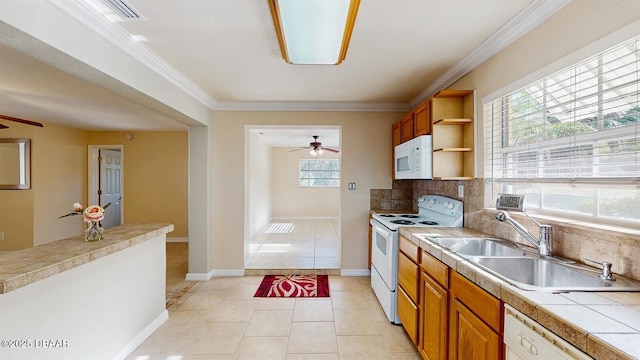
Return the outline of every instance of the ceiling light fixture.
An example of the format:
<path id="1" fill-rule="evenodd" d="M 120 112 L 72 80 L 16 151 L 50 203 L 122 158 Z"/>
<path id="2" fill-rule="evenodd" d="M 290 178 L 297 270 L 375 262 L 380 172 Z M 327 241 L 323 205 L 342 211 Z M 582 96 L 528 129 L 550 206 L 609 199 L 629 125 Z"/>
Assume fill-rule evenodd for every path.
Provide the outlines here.
<path id="1" fill-rule="evenodd" d="M 282 55 L 286 62 L 292 64 L 309 64 L 338 65 L 345 59 L 360 2 L 359 0 L 268 0 Z"/>

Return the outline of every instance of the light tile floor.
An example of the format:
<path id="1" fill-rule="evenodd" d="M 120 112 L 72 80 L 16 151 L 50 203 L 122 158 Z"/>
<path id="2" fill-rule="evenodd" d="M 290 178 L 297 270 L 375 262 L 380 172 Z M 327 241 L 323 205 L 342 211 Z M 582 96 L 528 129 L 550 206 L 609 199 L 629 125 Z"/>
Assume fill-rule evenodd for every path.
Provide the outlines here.
<path id="1" fill-rule="evenodd" d="M 128 360 L 192 360 L 251 359 L 268 360 L 272 359 L 289 360 L 386 359 L 393 360 L 422 359 L 401 326 L 389 324 L 370 286 L 370 277 L 329 277 L 331 297 L 327 298 L 253 298 L 254 294 L 263 276 L 246 276 L 241 277 L 216 277 L 206 282 L 176 282 L 172 285 L 178 290 L 181 286 L 191 285 L 181 298 L 169 307 L 169 319 L 129 356 Z M 176 279 L 187 272 L 178 264 L 182 258 L 186 263 L 186 257 L 176 257 L 173 253 L 184 251 L 185 245 L 167 245 L 168 268 L 167 279 Z"/>
<path id="2" fill-rule="evenodd" d="M 221 277 L 197 283 L 185 301 L 171 309 L 169 319 L 128 358 L 135 360 L 159 359 L 168 360 L 207 359 L 272 359 L 293 360 L 334 359 L 421 359 L 419 355 L 401 326 L 393 325 L 388 322 L 370 287 L 368 277 L 349 277 L 329 276 L 331 298 L 254 298 L 253 295 L 263 276 L 245 276 L 241 277 Z"/>
<path id="3" fill-rule="evenodd" d="M 275 220 L 267 224 L 250 239 L 249 259 L 246 265 L 247 269 L 339 269 L 340 248 L 339 225 L 339 220 L 319 219 L 317 220 Z"/>

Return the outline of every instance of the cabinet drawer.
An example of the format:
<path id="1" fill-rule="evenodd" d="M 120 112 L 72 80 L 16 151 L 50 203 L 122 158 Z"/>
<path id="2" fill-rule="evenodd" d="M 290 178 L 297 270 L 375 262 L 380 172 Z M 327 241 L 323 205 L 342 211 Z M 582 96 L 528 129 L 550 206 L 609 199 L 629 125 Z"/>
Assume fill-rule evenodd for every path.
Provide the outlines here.
<path id="1" fill-rule="evenodd" d="M 452 297 L 458 299 L 470 310 L 494 330 L 498 333 L 501 333 L 502 317 L 502 309 L 501 301 L 479 287 L 467 279 L 455 272 L 452 272 L 451 279 L 451 286 L 450 290 Z"/>
<path id="2" fill-rule="evenodd" d="M 399 238 L 399 250 L 402 252 L 410 259 L 415 263 L 419 263 L 419 254 L 420 250 L 419 247 L 410 240 L 400 235 Z"/>
<path id="3" fill-rule="evenodd" d="M 398 266 L 398 281 L 399 287 L 402 287 L 409 297 L 416 303 L 418 299 L 418 289 L 419 269 L 417 264 L 410 260 L 407 256 L 402 253 L 399 253 Z"/>
<path id="4" fill-rule="evenodd" d="M 401 288 L 398 288 L 397 301 L 397 309 L 398 315 L 407 333 L 415 345 L 419 344 L 418 343 L 418 308 L 416 305 Z"/>
<path id="5" fill-rule="evenodd" d="M 449 270 L 448 266 L 429 254 L 423 250 L 421 260 L 421 266 L 424 271 L 442 286 L 446 289 L 450 288 L 449 287 L 449 279 L 448 274 Z"/>

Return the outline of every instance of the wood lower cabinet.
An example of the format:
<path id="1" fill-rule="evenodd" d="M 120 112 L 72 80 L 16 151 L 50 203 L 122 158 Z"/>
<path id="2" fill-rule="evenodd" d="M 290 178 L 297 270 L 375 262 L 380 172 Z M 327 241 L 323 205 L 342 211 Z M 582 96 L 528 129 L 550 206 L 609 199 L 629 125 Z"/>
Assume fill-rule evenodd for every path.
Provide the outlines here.
<path id="1" fill-rule="evenodd" d="M 458 300 L 454 299 L 451 305 L 451 312 L 450 325 L 451 329 L 450 338 L 450 359 L 464 359 L 485 360 L 500 359 L 501 347 L 500 336 Z"/>
<path id="2" fill-rule="evenodd" d="M 397 290 L 398 302 L 398 316 L 407 333 L 416 346 L 418 345 L 419 335 L 419 291 L 419 263 L 420 250 L 418 246 L 403 236 L 399 234 L 398 277 L 398 286 Z"/>
<path id="3" fill-rule="evenodd" d="M 479 287 L 457 273 L 452 273 L 450 292 L 451 296 L 450 303 L 449 328 L 449 360 L 467 359 L 482 360 L 502 359 L 503 311 L 502 313 L 503 303 Z"/>
<path id="4" fill-rule="evenodd" d="M 432 279 L 424 270 L 421 274 L 421 303 L 420 332 L 419 350 L 423 358 L 429 360 L 442 360 L 447 358 L 448 307 L 448 291 L 443 287 Z"/>

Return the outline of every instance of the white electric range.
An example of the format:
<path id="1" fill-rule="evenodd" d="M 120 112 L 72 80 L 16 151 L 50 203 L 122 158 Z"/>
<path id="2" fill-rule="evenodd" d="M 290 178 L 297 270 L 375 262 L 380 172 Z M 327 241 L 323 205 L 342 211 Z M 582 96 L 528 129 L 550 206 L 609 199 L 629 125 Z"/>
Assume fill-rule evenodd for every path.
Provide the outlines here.
<path id="1" fill-rule="evenodd" d="M 418 214 L 375 213 L 370 221 L 372 228 L 372 244 L 371 285 L 390 322 L 400 324 L 397 314 L 397 294 L 398 248 L 398 227 L 463 227 L 463 202 L 458 200 L 436 195 L 424 195 L 418 199 Z"/>

